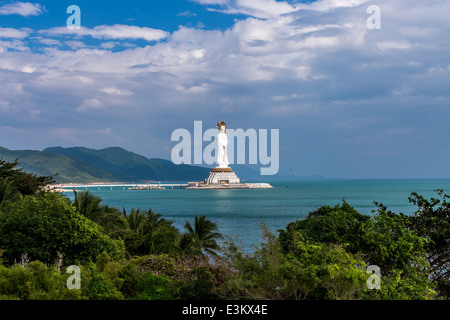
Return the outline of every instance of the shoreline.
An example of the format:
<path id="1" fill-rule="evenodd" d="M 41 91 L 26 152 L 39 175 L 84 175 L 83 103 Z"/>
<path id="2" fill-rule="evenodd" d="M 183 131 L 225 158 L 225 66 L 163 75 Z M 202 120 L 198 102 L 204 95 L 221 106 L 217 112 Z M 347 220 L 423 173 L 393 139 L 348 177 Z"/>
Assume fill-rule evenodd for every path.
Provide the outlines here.
<path id="1" fill-rule="evenodd" d="M 121 187 L 128 190 L 144 190 L 165 189 L 165 187 L 176 187 L 189 190 L 212 189 L 268 189 L 275 188 L 268 183 L 255 183 L 223 184 L 214 184 L 206 185 L 208 184 L 190 182 L 170 183 L 141 183 L 100 182 L 96 183 L 68 183 L 54 184 L 47 187 L 54 192 L 71 192 L 75 189 L 99 188 L 106 188 Z"/>
<path id="2" fill-rule="evenodd" d="M 171 182 L 141 182 L 137 183 L 127 182 L 95 182 L 93 183 L 64 183 L 54 184 L 50 186 L 53 187 L 61 188 L 82 187 L 94 187 L 101 186 L 99 187 L 106 186 L 135 186 L 156 185 L 178 185 L 176 186 L 182 185 L 186 185 L 189 183 L 187 182 L 177 182 L 179 183 Z"/>
<path id="3" fill-rule="evenodd" d="M 128 190 L 132 189 L 134 190 L 157 189 L 162 189 L 165 187 L 185 187 L 189 184 L 185 183 L 173 183 L 169 184 L 165 183 L 118 183 L 104 182 L 102 183 L 92 183 L 82 184 L 72 183 L 60 184 L 56 184 L 49 186 L 49 189 L 54 192 L 73 192 L 73 190 L 80 191 L 80 189 L 97 188 L 100 190 L 100 188 L 105 188 L 122 187 L 125 191 L 125 187 Z"/>

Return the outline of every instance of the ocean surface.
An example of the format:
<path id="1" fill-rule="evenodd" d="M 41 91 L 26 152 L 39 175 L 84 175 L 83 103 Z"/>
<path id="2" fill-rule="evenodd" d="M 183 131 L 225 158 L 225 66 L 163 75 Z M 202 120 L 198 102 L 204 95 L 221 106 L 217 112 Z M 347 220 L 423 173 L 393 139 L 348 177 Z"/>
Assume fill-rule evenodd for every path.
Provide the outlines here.
<path id="1" fill-rule="evenodd" d="M 88 188 L 92 193 L 100 196 L 105 204 L 127 210 L 139 208 L 143 210 L 152 209 L 172 221 L 180 231 L 184 231 L 185 218 L 193 224 L 195 216 L 206 215 L 209 220 L 217 223 L 219 232 L 230 237 L 243 247 L 244 251 L 253 251 L 253 246 L 259 244 L 262 240 L 260 223 L 266 224 L 272 232 L 285 228 L 288 223 L 305 218 L 308 213 L 324 205 L 334 205 L 342 203 L 343 198 L 361 213 L 368 214 L 377 209 L 373 202 L 375 201 L 383 204 L 390 210 L 397 213 L 412 214 L 417 208 L 407 200 L 412 191 L 429 198 L 436 197 L 435 189 L 443 189 L 445 193 L 450 194 L 450 179 L 440 180 L 424 180 L 331 180 L 321 181 L 271 182 L 273 189 L 198 190 L 188 190 L 175 187 L 168 187 L 164 190 L 129 190 L 120 186 L 99 188 L 96 186 Z M 73 199 L 73 192 L 66 192 L 68 198 Z M 77 188 L 77 190 L 85 190 L 86 188 Z"/>

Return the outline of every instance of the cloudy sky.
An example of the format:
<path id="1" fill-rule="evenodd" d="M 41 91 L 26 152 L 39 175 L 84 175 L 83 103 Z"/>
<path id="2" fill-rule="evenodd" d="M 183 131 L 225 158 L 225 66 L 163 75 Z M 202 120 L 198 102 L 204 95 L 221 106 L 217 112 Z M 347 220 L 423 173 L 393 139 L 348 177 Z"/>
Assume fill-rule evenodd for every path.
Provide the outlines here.
<path id="1" fill-rule="evenodd" d="M 217 121 L 225 121 L 230 128 L 280 129 L 280 173 L 305 176 L 317 174 L 339 178 L 450 178 L 450 0 L 320 0 L 314 1 L 236 0 L 68 1 L 56 0 L 35 2 L 0 1 L 0 146 L 15 150 L 24 149 L 41 150 L 50 146 L 103 148 L 115 145 L 146 156 L 169 159 L 172 148 L 171 133 L 178 128 L 193 130 L 194 121 L 203 121 L 204 129 L 214 127 Z M 67 29 L 68 5 L 77 4 L 81 10 L 81 29 Z M 381 29 L 368 29 L 367 21 L 371 16 L 366 9 L 375 4 L 381 9 Z"/>

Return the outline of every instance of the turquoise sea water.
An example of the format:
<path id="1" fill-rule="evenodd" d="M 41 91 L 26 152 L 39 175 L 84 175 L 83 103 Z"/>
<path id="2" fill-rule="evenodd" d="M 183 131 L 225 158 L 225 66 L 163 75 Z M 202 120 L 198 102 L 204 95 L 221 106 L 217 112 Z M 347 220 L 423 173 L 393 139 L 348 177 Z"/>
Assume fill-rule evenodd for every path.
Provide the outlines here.
<path id="1" fill-rule="evenodd" d="M 166 218 L 173 221 L 175 226 L 182 231 L 186 219 L 192 223 L 195 216 L 205 215 L 218 225 L 219 232 L 238 240 L 246 250 L 251 250 L 253 244 L 258 244 L 262 241 L 260 223 L 263 222 L 273 231 L 284 228 L 288 223 L 305 217 L 310 212 L 323 205 L 335 205 L 341 203 L 343 198 L 361 213 L 370 214 L 372 210 L 377 210 L 374 201 L 382 203 L 390 210 L 397 213 L 411 214 L 415 211 L 415 207 L 409 203 L 408 198 L 412 191 L 429 198 L 438 196 L 433 190 L 442 189 L 450 195 L 450 180 L 334 180 L 325 181 L 272 182 L 273 189 L 196 190 L 189 190 L 169 187 L 164 190 L 123 190 L 122 186 L 101 188 L 93 187 L 87 188 L 94 194 L 101 196 L 105 204 L 129 210 L 133 208 L 150 209 L 162 214 Z M 73 200 L 73 193 L 68 191 L 67 196 Z"/>

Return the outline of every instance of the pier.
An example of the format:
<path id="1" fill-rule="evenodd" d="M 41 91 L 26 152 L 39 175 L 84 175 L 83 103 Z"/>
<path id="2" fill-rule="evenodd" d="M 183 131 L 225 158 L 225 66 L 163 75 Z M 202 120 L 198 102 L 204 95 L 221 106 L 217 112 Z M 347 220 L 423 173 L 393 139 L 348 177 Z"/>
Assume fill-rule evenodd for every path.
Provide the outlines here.
<path id="1" fill-rule="evenodd" d="M 58 191 L 61 192 L 71 192 L 75 189 L 76 191 L 80 191 L 95 188 L 99 190 L 110 189 L 110 190 L 120 188 L 124 190 L 160 190 L 168 188 L 184 188 L 188 186 L 188 183 L 130 183 L 112 183 L 102 184 L 61 184 L 52 186 Z"/>
<path id="2" fill-rule="evenodd" d="M 191 182 L 189 183 L 148 183 L 144 184 L 140 183 L 116 183 L 94 184 L 65 184 L 53 185 L 53 191 L 58 192 L 68 192 L 90 190 L 88 189 L 107 190 L 119 189 L 126 190 L 153 190 L 176 189 L 217 189 L 262 189 L 273 188 L 270 184 L 264 183 L 251 183 L 229 184 L 208 184 Z"/>

